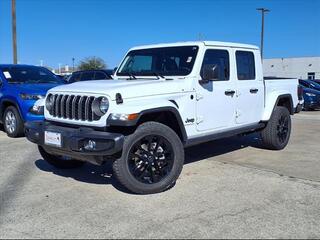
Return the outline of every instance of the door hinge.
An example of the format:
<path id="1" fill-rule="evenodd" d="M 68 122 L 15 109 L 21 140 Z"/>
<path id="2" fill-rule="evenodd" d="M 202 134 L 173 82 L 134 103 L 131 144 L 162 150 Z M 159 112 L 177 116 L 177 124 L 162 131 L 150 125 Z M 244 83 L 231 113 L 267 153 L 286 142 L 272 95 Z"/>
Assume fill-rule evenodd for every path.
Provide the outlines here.
<path id="1" fill-rule="evenodd" d="M 203 116 L 198 116 L 196 120 L 196 124 L 201 124 L 199 123 L 203 122 L 204 118 Z"/>
<path id="2" fill-rule="evenodd" d="M 204 97 L 200 94 L 198 92 L 196 95 L 196 100 L 198 101 Z"/>
<path id="3" fill-rule="evenodd" d="M 237 118 L 239 118 L 241 116 L 241 112 L 237 110 L 236 109 L 235 116 Z"/>

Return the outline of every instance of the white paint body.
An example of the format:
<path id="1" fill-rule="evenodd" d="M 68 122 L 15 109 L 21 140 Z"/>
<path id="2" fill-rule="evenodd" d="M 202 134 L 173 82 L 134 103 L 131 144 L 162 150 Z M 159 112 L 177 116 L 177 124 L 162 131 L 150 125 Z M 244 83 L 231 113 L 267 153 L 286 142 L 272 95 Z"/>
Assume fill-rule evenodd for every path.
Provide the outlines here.
<path id="1" fill-rule="evenodd" d="M 162 44 L 136 47 L 129 50 L 179 46 L 198 46 L 199 50 L 191 73 L 186 76 L 169 76 L 174 80 L 157 79 L 152 77 L 141 79 L 127 80 L 128 77 L 114 75 L 115 80 L 105 80 L 81 82 L 59 86 L 50 90 L 47 94 L 67 94 L 93 96 L 104 96 L 108 98 L 110 103 L 108 112 L 98 121 L 92 121 L 70 120 L 51 116 L 45 108 L 45 118 L 48 120 L 77 125 L 100 127 L 106 126 L 108 116 L 112 113 L 122 113 L 126 114 L 139 113 L 144 110 L 162 107 L 173 107 L 179 112 L 189 139 L 240 128 L 264 121 L 268 121 L 279 95 L 291 94 L 294 108 L 299 104 L 297 93 L 298 79 L 281 79 L 264 81 L 259 47 L 249 45 L 208 41 L 204 42 L 190 42 L 170 44 Z M 230 60 L 230 81 L 213 81 L 206 84 L 200 84 L 200 70 L 206 49 L 221 49 L 229 51 Z M 235 50 L 243 50 L 252 52 L 255 56 L 256 80 L 237 80 Z M 117 104 L 115 98 L 116 93 L 121 93 L 123 100 L 123 104 Z M 233 90 L 237 93 L 232 96 L 225 95 L 225 90 Z M 259 89 L 256 94 L 249 93 L 252 88 Z M 169 100 L 173 100 L 178 104 L 178 108 Z M 188 122 L 187 119 L 195 119 L 195 122 Z M 190 99 L 192 94 L 194 98 Z"/>

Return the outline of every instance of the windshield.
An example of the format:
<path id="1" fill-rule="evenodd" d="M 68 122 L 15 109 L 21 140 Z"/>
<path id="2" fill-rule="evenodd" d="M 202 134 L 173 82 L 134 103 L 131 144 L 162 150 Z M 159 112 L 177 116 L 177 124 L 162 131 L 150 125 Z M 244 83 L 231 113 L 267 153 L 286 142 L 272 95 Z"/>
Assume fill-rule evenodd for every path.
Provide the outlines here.
<path id="1" fill-rule="evenodd" d="M 318 90 L 320 90 L 320 84 L 314 81 L 310 81 L 310 85 L 314 88 Z"/>
<path id="2" fill-rule="evenodd" d="M 29 66 L 15 66 L 8 68 L 2 69 L 2 71 L 8 82 L 9 83 L 24 83 L 28 84 L 39 83 L 47 83 L 58 84 L 63 82 L 63 80 L 54 75 L 52 72 L 47 69 L 43 67 Z"/>
<path id="3" fill-rule="evenodd" d="M 155 76 L 155 74 L 166 76 L 185 76 L 191 73 L 196 57 L 198 50 L 198 46 L 183 46 L 179 47 L 175 47 L 153 48 L 149 49 L 133 50 L 128 53 L 121 65 L 116 75 L 123 76 L 137 75 L 142 76 Z"/>

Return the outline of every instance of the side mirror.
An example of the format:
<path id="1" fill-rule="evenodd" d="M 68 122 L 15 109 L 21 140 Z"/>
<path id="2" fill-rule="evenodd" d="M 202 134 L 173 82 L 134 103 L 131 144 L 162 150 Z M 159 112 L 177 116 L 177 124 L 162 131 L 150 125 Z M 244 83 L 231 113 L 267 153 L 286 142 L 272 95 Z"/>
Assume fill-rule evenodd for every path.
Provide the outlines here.
<path id="1" fill-rule="evenodd" d="M 219 66 L 216 64 L 207 64 L 202 67 L 201 78 L 202 76 L 202 82 L 207 82 L 212 81 L 219 80 Z"/>

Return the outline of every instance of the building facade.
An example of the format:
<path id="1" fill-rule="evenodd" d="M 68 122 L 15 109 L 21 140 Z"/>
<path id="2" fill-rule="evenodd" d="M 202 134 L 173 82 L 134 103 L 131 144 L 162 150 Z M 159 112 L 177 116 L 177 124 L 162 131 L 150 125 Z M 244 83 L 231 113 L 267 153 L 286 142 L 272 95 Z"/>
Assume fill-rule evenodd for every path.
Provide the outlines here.
<path id="1" fill-rule="evenodd" d="M 298 58 L 284 58 L 264 59 L 263 63 L 264 73 L 265 76 L 282 77 L 290 78 L 311 79 L 320 79 L 320 57 L 300 57 Z"/>

